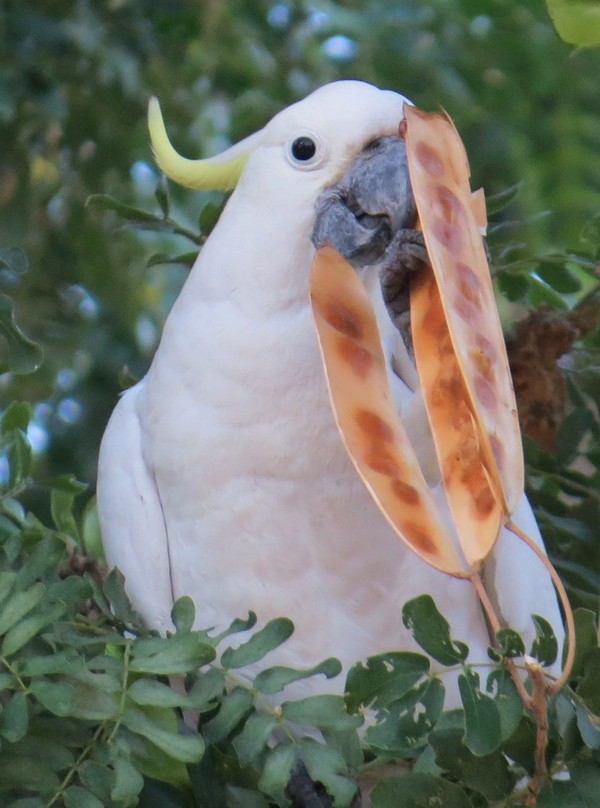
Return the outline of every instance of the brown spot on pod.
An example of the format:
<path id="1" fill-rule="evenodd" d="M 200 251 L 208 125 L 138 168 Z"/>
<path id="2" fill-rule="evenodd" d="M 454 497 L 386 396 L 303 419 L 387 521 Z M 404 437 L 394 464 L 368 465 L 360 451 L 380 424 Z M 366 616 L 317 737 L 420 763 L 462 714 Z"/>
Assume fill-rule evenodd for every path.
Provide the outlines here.
<path id="1" fill-rule="evenodd" d="M 373 362 L 373 357 L 368 350 L 349 338 L 343 337 L 337 342 L 337 351 L 340 358 L 349 365 L 352 369 L 361 379 L 365 378 L 372 366 Z"/>
<path id="2" fill-rule="evenodd" d="M 361 430 L 375 441 L 392 442 L 394 439 L 394 430 L 386 421 L 374 412 L 366 409 L 361 409 L 356 413 L 355 418 L 357 424 Z"/>
<path id="3" fill-rule="evenodd" d="M 434 192 L 435 198 L 441 210 L 441 214 L 444 219 L 449 222 L 455 222 L 464 212 L 464 207 L 459 199 L 447 186 L 439 184 L 435 187 Z"/>
<path id="4" fill-rule="evenodd" d="M 422 329 L 437 339 L 440 335 L 442 330 L 447 331 L 443 311 L 440 301 L 437 301 L 429 307 L 422 320 Z"/>
<path id="5" fill-rule="evenodd" d="M 322 306 L 321 313 L 325 320 L 337 331 L 349 337 L 356 339 L 360 339 L 363 335 L 364 331 L 360 316 L 346 304 L 339 300 L 331 299 Z"/>
<path id="6" fill-rule="evenodd" d="M 426 172 L 433 176 L 440 177 L 444 174 L 444 164 L 439 154 L 424 141 L 420 141 L 416 146 L 415 150 L 418 161 Z"/>
<path id="7" fill-rule="evenodd" d="M 468 265 L 461 261 L 457 261 L 455 269 L 457 276 L 457 282 L 458 288 L 462 296 L 467 300 L 479 306 L 481 302 L 481 284 L 476 274 Z"/>
<path id="8" fill-rule="evenodd" d="M 371 469 L 376 472 L 386 476 L 395 476 L 400 474 L 400 469 L 394 457 L 384 448 L 374 444 L 365 458 L 365 463 Z"/>
<path id="9" fill-rule="evenodd" d="M 496 392 L 491 383 L 479 372 L 475 377 L 473 383 L 477 398 L 481 405 L 488 410 L 495 410 L 498 405 L 498 400 Z"/>
<path id="10" fill-rule="evenodd" d="M 476 518 L 483 520 L 489 517 L 494 509 L 496 504 L 494 496 L 489 486 L 486 483 L 475 496 L 473 501 L 475 514 Z"/>
<path id="11" fill-rule="evenodd" d="M 418 491 L 411 485 L 398 478 L 394 478 L 391 482 L 391 487 L 394 495 L 405 504 L 409 506 L 416 506 L 420 501 L 420 496 Z"/>
<path id="12" fill-rule="evenodd" d="M 492 358 L 488 354 L 481 351 L 472 351 L 470 354 L 471 359 L 477 371 L 494 386 L 495 381 L 494 368 L 494 363 Z"/>
<path id="13" fill-rule="evenodd" d="M 418 525 L 413 523 L 405 523 L 404 528 L 406 534 L 414 545 L 418 547 L 422 551 L 434 555 L 438 554 L 437 548 L 435 543 L 429 534 Z"/>
<path id="14" fill-rule="evenodd" d="M 432 232 L 436 239 L 448 250 L 453 253 L 457 253 L 461 251 L 463 244 L 463 235 L 462 230 L 459 224 L 448 221 L 441 217 L 434 219 L 432 227 Z"/>

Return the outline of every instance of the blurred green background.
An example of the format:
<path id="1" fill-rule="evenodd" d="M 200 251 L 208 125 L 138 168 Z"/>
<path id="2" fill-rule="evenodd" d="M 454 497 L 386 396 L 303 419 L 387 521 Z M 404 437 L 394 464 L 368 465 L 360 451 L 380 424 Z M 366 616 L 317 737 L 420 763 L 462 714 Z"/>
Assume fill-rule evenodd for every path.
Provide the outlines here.
<path id="1" fill-rule="evenodd" d="M 455 120 L 470 155 L 474 186 L 483 185 L 499 213 L 492 217 L 490 244 L 496 266 L 501 309 L 507 327 L 531 310 L 548 304 L 563 325 L 594 284 L 599 249 L 600 127 L 600 50 L 575 50 L 558 39 L 543 0 L 463 0 L 336 2 L 277 2 L 246 0 L 4 0 L 0 8 L 0 251 L 0 291 L 15 300 L 17 320 L 27 335 L 43 346 L 45 357 L 40 369 L 28 375 L 0 374 L 2 403 L 25 398 L 36 407 L 29 433 L 35 451 L 38 481 L 69 471 L 93 487 L 99 439 L 123 382 L 143 375 L 155 349 L 165 315 L 188 270 L 183 263 L 147 265 L 155 253 L 184 253 L 195 247 L 188 239 L 165 232 L 136 228 L 112 211 L 85 205 L 90 194 L 109 194 L 126 203 L 161 215 L 155 192 L 159 178 L 151 157 L 145 119 L 148 96 L 159 96 L 173 142 L 189 157 L 211 154 L 261 126 L 277 111 L 327 81 L 351 76 L 398 90 L 426 109 L 445 108 Z M 539 509 L 548 508 L 556 538 L 550 541 L 555 555 L 573 559 L 572 530 L 556 520 L 583 518 L 589 542 L 599 521 L 598 464 L 598 335 L 593 306 L 585 328 L 575 325 L 565 344 L 569 359 L 559 373 L 560 397 L 569 393 L 571 403 L 556 402 L 557 433 L 543 449 L 529 444 L 530 490 Z M 173 219 L 197 232 L 199 212 L 212 197 L 171 187 Z M 29 272 L 18 274 L 10 248 L 23 248 L 29 260 Z M 33 506 L 43 504 L 44 487 L 34 487 L 26 494 Z"/>

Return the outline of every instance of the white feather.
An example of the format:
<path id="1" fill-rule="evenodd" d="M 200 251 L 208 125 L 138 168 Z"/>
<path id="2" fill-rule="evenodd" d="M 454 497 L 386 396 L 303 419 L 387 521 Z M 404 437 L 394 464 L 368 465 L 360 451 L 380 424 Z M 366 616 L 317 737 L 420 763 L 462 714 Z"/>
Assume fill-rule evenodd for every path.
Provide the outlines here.
<path id="1" fill-rule="evenodd" d="M 189 594 L 196 600 L 197 627 L 222 626 L 252 608 L 263 622 L 281 614 L 293 618 L 297 629 L 291 640 L 267 658 L 267 664 L 311 665 L 330 655 L 339 656 L 345 668 L 367 655 L 394 649 L 417 649 L 401 620 L 401 605 L 411 597 L 429 591 L 451 621 L 454 637 L 468 641 L 474 661 L 485 661 L 488 636 L 480 607 L 468 583 L 450 578 L 428 567 L 398 541 L 380 514 L 345 453 L 332 416 L 308 301 L 308 274 L 314 252 L 310 242 L 316 199 L 324 187 L 334 181 L 370 138 L 396 132 L 404 98 L 358 82 L 341 82 L 326 86 L 278 115 L 267 125 L 218 224 L 205 245 L 166 323 L 162 340 L 146 378 L 120 400 L 105 435 L 100 458 L 98 504 L 108 560 L 123 570 L 131 598 L 150 625 L 166 628 L 173 597 Z M 561 632 L 555 597 L 536 561 L 503 537 L 497 550 L 494 584 L 503 612 L 515 625 L 527 629 L 530 611 L 541 613 Z M 395 401 L 410 427 L 431 484 L 440 479 L 431 440 L 414 370 L 385 312 L 379 291 L 373 291 L 391 369 L 393 352 L 407 384 L 393 374 Z M 310 170 L 294 168 L 285 155 L 290 141 L 305 132 L 316 133 L 325 156 L 322 164 Z M 295 692 L 342 690 L 343 678 L 330 682 L 307 680 Z M 535 529 L 530 510 L 523 506 L 523 527 Z M 449 707 L 457 703 L 456 687 L 450 682 Z M 446 507 L 439 485 L 435 496 Z"/>

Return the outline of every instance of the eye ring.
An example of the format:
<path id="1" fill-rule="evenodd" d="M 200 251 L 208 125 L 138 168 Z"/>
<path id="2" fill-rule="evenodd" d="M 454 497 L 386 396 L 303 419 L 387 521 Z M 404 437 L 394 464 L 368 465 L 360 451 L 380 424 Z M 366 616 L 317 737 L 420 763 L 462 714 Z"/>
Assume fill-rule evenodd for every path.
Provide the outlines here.
<path id="1" fill-rule="evenodd" d="M 325 151 L 319 138 L 309 131 L 305 131 L 297 134 L 289 139 L 286 146 L 286 157 L 293 167 L 299 169 L 314 169 L 319 167 L 324 161 L 326 157 Z"/>

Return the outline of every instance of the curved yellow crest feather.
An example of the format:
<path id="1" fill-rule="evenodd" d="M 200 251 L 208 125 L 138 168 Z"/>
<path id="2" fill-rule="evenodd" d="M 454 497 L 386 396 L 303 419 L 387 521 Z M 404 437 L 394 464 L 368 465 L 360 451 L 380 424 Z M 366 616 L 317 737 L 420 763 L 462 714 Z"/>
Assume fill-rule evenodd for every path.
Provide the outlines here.
<path id="1" fill-rule="evenodd" d="M 152 96 L 148 109 L 148 124 L 152 146 L 157 164 L 166 175 L 183 186 L 198 190 L 230 190 L 235 187 L 251 152 L 259 140 L 260 131 L 246 138 L 219 155 L 205 159 L 188 159 L 183 157 L 173 148 L 166 131 L 158 99 Z"/>

